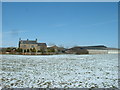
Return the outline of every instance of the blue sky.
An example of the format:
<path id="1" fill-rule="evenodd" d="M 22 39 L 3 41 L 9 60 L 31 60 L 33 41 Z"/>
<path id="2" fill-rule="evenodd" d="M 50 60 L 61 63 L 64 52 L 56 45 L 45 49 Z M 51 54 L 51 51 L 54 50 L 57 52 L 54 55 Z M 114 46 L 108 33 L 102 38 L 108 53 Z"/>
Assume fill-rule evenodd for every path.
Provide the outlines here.
<path id="1" fill-rule="evenodd" d="M 18 46 L 19 36 L 23 39 L 28 39 L 26 38 L 33 40 L 37 38 L 39 42 L 45 42 L 49 45 L 54 44 L 61 46 L 70 47 L 80 45 L 78 46 L 99 45 L 105 45 L 109 47 L 118 47 L 118 3 L 116 2 L 81 2 L 77 3 L 71 2 L 60 2 L 57 3 L 53 2 L 25 2 L 13 2 L 9 3 L 7 2 L 2 4 L 2 31 L 3 47 L 14 46 Z"/>

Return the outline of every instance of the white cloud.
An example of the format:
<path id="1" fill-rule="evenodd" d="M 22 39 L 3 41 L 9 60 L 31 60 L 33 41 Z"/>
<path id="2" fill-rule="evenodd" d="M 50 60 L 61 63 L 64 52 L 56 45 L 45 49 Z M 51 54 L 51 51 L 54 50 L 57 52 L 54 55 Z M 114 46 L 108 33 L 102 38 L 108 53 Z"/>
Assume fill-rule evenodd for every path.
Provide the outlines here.
<path id="1" fill-rule="evenodd" d="M 91 24 L 83 25 L 80 27 L 87 27 L 98 26 L 108 24 L 116 22 L 118 22 L 118 20 L 111 20 L 111 21 L 99 22 Z"/>

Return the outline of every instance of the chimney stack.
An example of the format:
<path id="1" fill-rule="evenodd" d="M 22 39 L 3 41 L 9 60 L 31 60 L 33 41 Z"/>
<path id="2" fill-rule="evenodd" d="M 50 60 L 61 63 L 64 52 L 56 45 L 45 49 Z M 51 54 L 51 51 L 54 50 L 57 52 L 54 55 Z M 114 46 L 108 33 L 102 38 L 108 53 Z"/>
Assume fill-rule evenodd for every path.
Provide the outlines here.
<path id="1" fill-rule="evenodd" d="M 21 41 L 21 38 L 19 38 L 19 41 Z"/>
<path id="2" fill-rule="evenodd" d="M 37 39 L 36 37 L 36 41 L 37 43 Z"/>

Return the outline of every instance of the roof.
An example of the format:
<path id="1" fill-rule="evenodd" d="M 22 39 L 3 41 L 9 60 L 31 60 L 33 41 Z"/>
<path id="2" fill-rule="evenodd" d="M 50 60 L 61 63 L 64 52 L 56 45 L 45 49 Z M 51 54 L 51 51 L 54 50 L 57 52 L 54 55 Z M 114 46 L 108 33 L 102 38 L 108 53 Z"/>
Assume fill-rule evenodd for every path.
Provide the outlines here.
<path id="1" fill-rule="evenodd" d="M 87 50 L 85 48 L 79 47 L 75 47 L 68 49 L 69 50 Z"/>
<path id="2" fill-rule="evenodd" d="M 37 44 L 39 46 L 47 46 L 46 43 L 37 43 L 37 40 L 21 40 L 20 39 L 19 44 Z"/>
<path id="3" fill-rule="evenodd" d="M 87 49 L 97 49 L 98 51 L 98 49 L 102 50 L 107 49 L 107 47 L 103 45 L 100 45 L 96 46 L 77 46 L 72 48 L 76 48 Z"/>
<path id="4" fill-rule="evenodd" d="M 40 46 L 46 46 L 46 43 L 37 43 L 39 47 Z"/>
<path id="5" fill-rule="evenodd" d="M 37 42 L 33 40 L 22 40 L 21 39 L 20 44 L 37 44 Z"/>

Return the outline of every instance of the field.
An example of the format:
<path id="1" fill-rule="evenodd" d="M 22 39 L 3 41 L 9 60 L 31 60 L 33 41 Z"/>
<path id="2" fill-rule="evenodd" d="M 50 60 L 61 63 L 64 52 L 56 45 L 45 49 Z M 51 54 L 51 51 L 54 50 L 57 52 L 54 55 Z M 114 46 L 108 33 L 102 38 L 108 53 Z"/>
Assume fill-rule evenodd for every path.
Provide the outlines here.
<path id="1" fill-rule="evenodd" d="M 116 54 L 102 54 L 100 55 L 53 55 L 39 56 L 19 55 L 2 55 L 2 87 L 5 88 L 28 88 L 26 87 L 33 88 L 118 88 L 118 55 Z"/>

